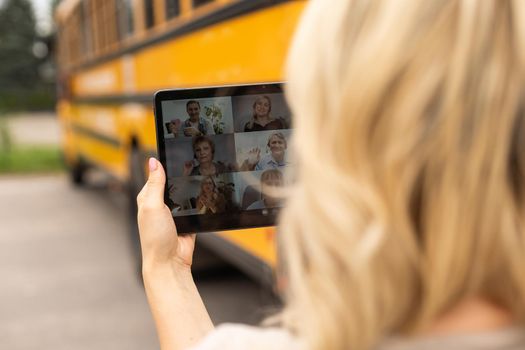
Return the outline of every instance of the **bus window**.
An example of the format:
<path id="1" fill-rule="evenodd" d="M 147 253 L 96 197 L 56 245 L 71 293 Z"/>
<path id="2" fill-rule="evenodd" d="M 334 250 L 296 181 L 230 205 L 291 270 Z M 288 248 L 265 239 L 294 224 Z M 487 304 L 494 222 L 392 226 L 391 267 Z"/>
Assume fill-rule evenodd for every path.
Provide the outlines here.
<path id="1" fill-rule="evenodd" d="M 192 1 L 193 7 L 194 8 L 207 4 L 208 3 L 214 2 L 213 1 L 213 0 L 194 0 Z"/>
<path id="2" fill-rule="evenodd" d="M 100 54 L 106 50 L 110 43 L 110 33 L 107 27 L 113 23 L 108 20 L 106 13 L 107 13 L 107 7 L 109 3 L 104 0 L 91 0 L 92 7 L 93 21 L 94 26 L 95 46 L 96 54 Z"/>
<path id="3" fill-rule="evenodd" d="M 80 23 L 80 27 L 82 31 L 83 36 L 82 41 L 83 53 L 87 58 L 92 52 L 93 48 L 91 24 L 91 14 L 90 7 L 88 1 L 86 1 L 80 5 L 79 8 L 81 15 Z"/>
<path id="4" fill-rule="evenodd" d="M 117 26 L 115 22 L 113 17 L 116 10 L 116 5 L 114 0 L 109 1 L 105 0 L 104 4 L 101 8 L 101 17 L 103 24 L 104 48 L 105 51 L 110 50 L 112 46 L 116 43 L 118 39 Z"/>
<path id="5" fill-rule="evenodd" d="M 154 13 L 153 0 L 144 0 L 144 4 L 145 24 L 145 28 L 148 29 L 154 26 Z"/>
<path id="6" fill-rule="evenodd" d="M 168 20 L 177 16 L 181 13 L 180 12 L 179 0 L 166 0 L 165 5 L 166 16 L 166 20 Z"/>
<path id="7" fill-rule="evenodd" d="M 124 39 L 132 34 L 134 29 L 133 16 L 132 0 L 117 0 L 117 12 L 116 10 L 118 29 L 118 36 L 120 40 Z"/>

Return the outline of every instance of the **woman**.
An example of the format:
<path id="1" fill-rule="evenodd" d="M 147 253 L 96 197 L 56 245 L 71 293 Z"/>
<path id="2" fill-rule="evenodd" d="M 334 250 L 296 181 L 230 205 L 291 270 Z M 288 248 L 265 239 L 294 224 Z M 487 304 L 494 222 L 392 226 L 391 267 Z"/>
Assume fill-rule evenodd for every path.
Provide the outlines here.
<path id="1" fill-rule="evenodd" d="M 212 177 L 208 176 L 202 180 L 200 192 L 196 200 L 197 204 L 197 209 L 200 214 L 213 214 L 220 213 L 224 212 L 226 202 L 224 196 L 220 193 L 218 191 Z"/>
<path id="2" fill-rule="evenodd" d="M 199 163 L 195 166 L 194 161 L 188 161 L 184 163 L 183 174 L 185 176 L 189 176 L 202 175 L 206 176 L 211 175 L 216 175 L 232 171 L 231 167 L 228 166 L 221 162 L 214 162 L 215 146 L 214 142 L 209 138 L 205 136 L 198 136 L 193 139 L 192 146 L 194 154 L 194 158 Z"/>
<path id="3" fill-rule="evenodd" d="M 172 134 L 175 138 L 176 137 L 178 136 L 178 132 L 180 128 L 181 124 L 181 120 L 179 119 L 175 119 L 165 123 L 165 124 L 167 131 L 168 134 Z"/>
<path id="4" fill-rule="evenodd" d="M 283 129 L 287 128 L 283 118 L 273 118 L 270 113 L 271 111 L 271 100 L 268 96 L 264 95 L 265 96 L 258 96 L 253 104 L 253 116 L 252 120 L 246 123 L 244 129 L 245 132 L 270 130 Z"/>
<path id="5" fill-rule="evenodd" d="M 195 349 L 249 348 L 251 344 L 272 344 L 272 349 L 525 349 L 524 325 L 525 313 L 525 138 L 523 98 L 525 91 L 525 3 L 520 0 L 411 0 L 403 2 L 378 0 L 329 1 L 315 0 L 310 1 L 298 30 L 288 62 L 288 96 L 294 116 L 297 163 L 297 179 L 280 219 L 281 270 L 287 280 L 281 330 L 264 330 L 237 326 L 219 327 L 215 332 L 192 281 L 190 270 L 193 237 L 176 238 L 174 225 L 161 229 L 159 222 L 170 222 L 169 212 L 162 208 L 163 171 L 153 159 L 150 181 L 142 194 L 139 221 L 143 243 L 145 285 L 164 349 L 196 345 Z M 191 324 L 183 315 L 191 315 Z"/>
<path id="6" fill-rule="evenodd" d="M 255 170 L 262 170 L 283 168 L 290 164 L 286 158 L 287 140 L 281 132 L 277 132 L 270 135 L 267 142 L 267 150 L 270 152 L 261 159 L 260 150 L 258 147 L 250 150 L 247 158 L 240 167 L 240 170 L 244 171 Z"/>

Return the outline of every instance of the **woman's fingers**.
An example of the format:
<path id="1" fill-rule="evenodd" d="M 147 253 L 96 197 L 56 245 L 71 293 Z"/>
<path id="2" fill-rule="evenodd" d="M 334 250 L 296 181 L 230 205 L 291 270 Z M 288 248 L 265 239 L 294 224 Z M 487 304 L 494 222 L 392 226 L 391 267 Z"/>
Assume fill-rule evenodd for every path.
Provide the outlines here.
<path id="1" fill-rule="evenodd" d="M 192 161 L 187 161 L 184 163 L 183 174 L 183 175 L 188 176 L 192 173 L 191 172 L 193 169 L 194 168 L 193 163 Z"/>
<path id="2" fill-rule="evenodd" d="M 166 179 L 164 171 L 160 163 L 152 157 L 149 161 L 149 176 L 146 184 L 137 197 L 138 209 L 138 223 L 143 257 L 143 261 L 145 265 L 155 262 L 168 262 L 176 250 L 177 246 L 177 231 L 170 210 L 164 203 L 164 188 Z"/>
<path id="3" fill-rule="evenodd" d="M 165 178 L 165 174 L 161 164 L 154 158 L 150 158 L 148 163 L 149 167 L 149 176 L 147 181 L 145 185 L 139 194 L 137 198 L 139 209 L 144 206 L 151 207 L 159 208 L 164 206 L 164 196 Z"/>
<path id="4" fill-rule="evenodd" d="M 179 236 L 178 239 L 177 253 L 183 263 L 187 265 L 187 266 L 191 266 L 192 262 L 193 253 L 195 245 L 196 238 L 196 234 L 189 234 L 187 235 Z"/>

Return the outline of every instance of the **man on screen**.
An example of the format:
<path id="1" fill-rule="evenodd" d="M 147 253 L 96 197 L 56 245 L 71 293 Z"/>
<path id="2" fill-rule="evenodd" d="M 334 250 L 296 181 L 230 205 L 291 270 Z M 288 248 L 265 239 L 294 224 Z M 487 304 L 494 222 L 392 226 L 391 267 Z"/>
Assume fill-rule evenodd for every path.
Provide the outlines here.
<path id="1" fill-rule="evenodd" d="M 183 125 L 183 129 L 184 135 L 192 137 L 206 135 L 215 135 L 214 129 L 212 125 L 207 119 L 200 117 L 200 113 L 201 109 L 199 101 L 193 100 L 189 100 L 186 105 L 186 110 L 189 118 L 184 121 Z"/>
<path id="2" fill-rule="evenodd" d="M 181 128 L 183 132 L 184 136 L 191 137 L 201 136 L 206 135 L 214 135 L 215 133 L 213 126 L 210 121 L 204 118 L 200 117 L 201 108 L 199 102 L 195 100 L 191 100 L 186 103 L 186 111 L 189 117 L 183 122 L 177 118 L 167 123 L 166 124 L 167 131 L 177 137 Z"/>
<path id="3" fill-rule="evenodd" d="M 240 170 L 244 171 L 261 170 L 282 168 L 290 165 L 286 157 L 287 142 L 285 136 L 280 132 L 276 132 L 271 134 L 267 142 L 267 154 L 261 158 L 261 152 L 259 148 L 254 148 L 247 152 L 248 157 L 240 166 Z"/>

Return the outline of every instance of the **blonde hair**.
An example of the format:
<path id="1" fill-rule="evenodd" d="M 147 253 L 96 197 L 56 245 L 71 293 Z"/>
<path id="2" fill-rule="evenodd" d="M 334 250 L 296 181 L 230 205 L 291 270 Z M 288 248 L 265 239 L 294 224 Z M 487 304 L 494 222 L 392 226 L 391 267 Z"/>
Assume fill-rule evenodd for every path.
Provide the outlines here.
<path id="1" fill-rule="evenodd" d="M 525 2 L 521 0 L 435 0 L 431 1 L 313 0 L 307 6 L 288 60 L 288 98 L 296 120 L 292 146 L 298 162 L 297 181 L 281 218 L 279 239 L 282 268 L 289 282 L 285 297 L 284 324 L 314 349 L 368 349 L 391 334 L 416 332 L 463 298 L 481 296 L 511 311 L 517 320 L 522 321 L 525 315 L 525 249 L 524 222 L 525 126 L 523 112 L 525 37 Z"/>
<path id="2" fill-rule="evenodd" d="M 269 170 L 265 170 L 261 175 L 261 183 L 265 183 L 272 180 L 283 180 L 283 175 L 281 171 L 277 169 L 267 169 Z"/>

